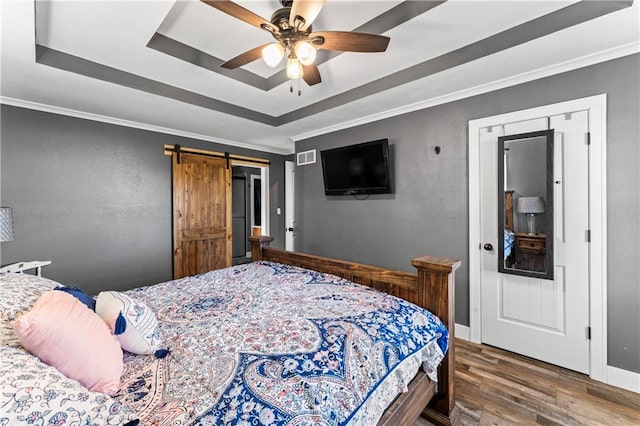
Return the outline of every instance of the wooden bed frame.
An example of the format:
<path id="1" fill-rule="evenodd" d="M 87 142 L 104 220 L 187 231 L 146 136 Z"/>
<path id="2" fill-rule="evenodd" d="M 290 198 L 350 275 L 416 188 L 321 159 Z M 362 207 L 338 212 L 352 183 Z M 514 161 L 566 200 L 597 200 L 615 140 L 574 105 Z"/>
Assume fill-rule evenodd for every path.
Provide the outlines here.
<path id="1" fill-rule="evenodd" d="M 412 265 L 417 268 L 417 274 L 392 270 L 335 259 L 282 250 L 269 247 L 274 237 L 266 236 L 248 237 L 252 245 L 252 257 L 254 261 L 263 260 L 292 265 L 336 275 L 357 283 L 377 289 L 404 299 L 429 310 L 440 318 L 449 331 L 449 349 L 438 370 L 438 383 L 431 382 L 424 371 L 420 370 L 409 386 L 408 392 L 401 394 L 386 410 L 378 425 L 411 425 L 421 416 L 438 425 L 450 425 L 455 423 L 459 415 L 459 410 L 455 404 L 454 381 L 454 300 L 455 270 L 462 264 L 458 260 L 428 256 L 419 257 L 412 260 Z"/>

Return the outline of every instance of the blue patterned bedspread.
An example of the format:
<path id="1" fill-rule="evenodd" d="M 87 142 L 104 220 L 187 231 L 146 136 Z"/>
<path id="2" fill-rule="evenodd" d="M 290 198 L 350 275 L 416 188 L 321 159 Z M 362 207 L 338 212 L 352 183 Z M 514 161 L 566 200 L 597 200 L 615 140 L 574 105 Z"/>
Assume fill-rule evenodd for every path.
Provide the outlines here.
<path id="1" fill-rule="evenodd" d="M 405 301 L 334 276 L 269 262 L 256 262 L 130 291 L 129 295 L 144 301 L 156 312 L 163 340 L 171 352 L 166 358 L 157 359 L 152 356 L 126 356 L 122 390 L 115 398 L 137 410 L 142 425 L 232 424 L 243 425 L 374 425 L 385 409 L 407 385 L 421 365 L 435 380 L 435 372 L 447 349 L 448 333 L 439 319 L 427 311 Z"/>
<path id="2" fill-rule="evenodd" d="M 506 260 L 511 254 L 513 247 L 513 246 L 515 239 L 515 234 L 514 232 L 510 230 L 505 228 L 504 231 L 504 259 Z"/>

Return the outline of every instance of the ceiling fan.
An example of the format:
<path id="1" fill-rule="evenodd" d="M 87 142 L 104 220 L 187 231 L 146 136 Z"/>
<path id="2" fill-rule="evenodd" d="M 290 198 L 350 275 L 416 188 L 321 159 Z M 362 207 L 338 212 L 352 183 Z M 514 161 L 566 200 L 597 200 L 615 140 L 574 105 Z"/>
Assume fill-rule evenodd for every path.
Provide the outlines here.
<path id="1" fill-rule="evenodd" d="M 287 77 L 291 79 L 301 78 L 310 86 L 321 82 L 320 74 L 315 61 L 317 49 L 357 52 L 385 52 L 389 42 L 389 37 L 373 34 L 342 31 L 328 31 L 312 32 L 311 24 L 321 11 L 326 0 L 280 0 L 282 7 L 273 13 L 270 22 L 245 8 L 229 0 L 201 0 L 202 2 L 231 16 L 270 33 L 276 41 L 262 45 L 247 51 L 220 65 L 228 69 L 234 69 L 254 61 L 262 57 L 269 66 L 276 67 L 287 54 Z"/>

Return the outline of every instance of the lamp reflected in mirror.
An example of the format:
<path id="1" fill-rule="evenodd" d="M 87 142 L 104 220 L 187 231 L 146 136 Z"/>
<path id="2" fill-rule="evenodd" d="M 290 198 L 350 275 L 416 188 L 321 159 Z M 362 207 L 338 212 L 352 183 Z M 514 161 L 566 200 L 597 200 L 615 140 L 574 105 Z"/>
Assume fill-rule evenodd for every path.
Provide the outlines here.
<path id="1" fill-rule="evenodd" d="M 532 235 L 536 234 L 535 217 L 538 214 L 545 213 L 544 202 L 543 197 L 520 197 L 518 200 L 518 204 L 517 211 L 527 216 L 528 229 L 528 233 Z"/>

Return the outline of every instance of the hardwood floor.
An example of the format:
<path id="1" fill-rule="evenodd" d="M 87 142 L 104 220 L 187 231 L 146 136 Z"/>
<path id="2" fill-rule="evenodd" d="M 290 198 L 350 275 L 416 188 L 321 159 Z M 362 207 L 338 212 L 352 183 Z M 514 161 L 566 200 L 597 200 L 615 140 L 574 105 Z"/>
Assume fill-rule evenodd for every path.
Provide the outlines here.
<path id="1" fill-rule="evenodd" d="M 553 425 L 608 425 L 613 426 L 640 425 L 640 394 L 624 390 L 591 380 L 588 376 L 485 345 L 479 345 L 456 338 L 456 399 L 463 412 L 457 425 L 524 425 L 528 424 Z M 414 426 L 430 425 L 426 420 L 420 419 Z"/>

